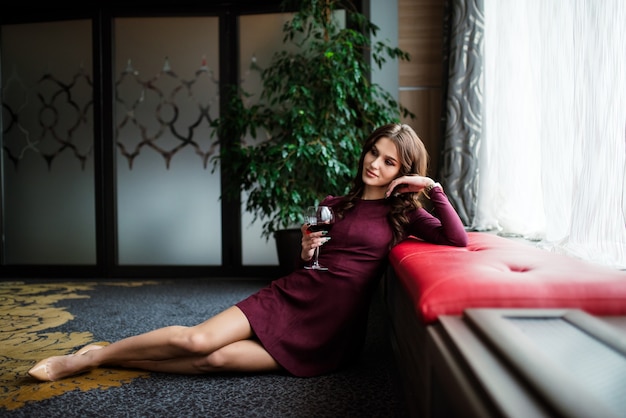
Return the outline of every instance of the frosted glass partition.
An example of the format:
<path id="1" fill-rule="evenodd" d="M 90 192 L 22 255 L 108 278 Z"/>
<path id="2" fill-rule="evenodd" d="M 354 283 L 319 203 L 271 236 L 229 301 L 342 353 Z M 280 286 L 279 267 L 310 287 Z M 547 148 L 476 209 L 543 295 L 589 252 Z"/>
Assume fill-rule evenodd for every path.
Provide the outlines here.
<path id="1" fill-rule="evenodd" d="M 114 23 L 115 43 L 114 47 L 116 92 L 115 108 L 118 242 L 118 261 L 120 265 L 218 265 L 222 264 L 220 184 L 219 169 L 212 173 L 211 157 L 218 153 L 217 138 L 211 136 L 210 121 L 219 116 L 218 75 L 218 17 L 177 17 L 173 18 L 118 18 Z"/>
<path id="2" fill-rule="evenodd" d="M 256 102 L 261 91 L 261 81 L 258 73 L 250 70 L 250 66 L 253 60 L 262 68 L 266 68 L 270 64 L 273 53 L 282 47 L 283 34 L 282 30 L 284 23 L 293 15 L 281 14 L 244 15 L 239 18 L 240 36 L 240 73 L 244 90 L 252 94 L 250 102 Z M 244 192 L 242 196 L 243 205 L 242 214 L 242 265 L 278 265 L 278 259 L 274 237 L 267 240 L 261 236 L 262 230 L 262 221 L 251 222 L 254 216 L 244 210 L 247 197 Z M 248 143 L 253 143 L 253 138 L 247 138 Z"/>
<path id="3" fill-rule="evenodd" d="M 240 64 L 241 84 L 244 90 L 252 94 L 247 105 L 250 105 L 259 100 L 262 85 L 258 72 L 249 70 L 253 60 L 261 69 L 269 67 L 274 53 L 285 48 L 293 48 L 294 44 L 283 44 L 283 26 L 293 15 L 289 13 L 279 13 L 277 14 L 269 14 L 241 16 L 239 20 L 240 32 Z M 275 241 L 272 236 L 268 241 L 262 235 L 262 221 L 252 222 L 253 215 L 244 210 L 247 197 L 245 192 L 242 196 L 243 205 L 242 212 L 242 265 L 278 265 L 278 258 Z M 345 25 L 345 14 L 344 10 L 337 10 L 334 15 L 340 26 Z M 247 142 L 251 144 L 264 138 L 245 138 Z"/>
<path id="4" fill-rule="evenodd" d="M 94 162 L 93 149 L 93 112 L 91 22 L 86 19 L 45 23 L 3 25 L 1 30 L 2 118 L 2 164 L 5 264 L 41 264 L 88 265 L 96 263 Z"/>

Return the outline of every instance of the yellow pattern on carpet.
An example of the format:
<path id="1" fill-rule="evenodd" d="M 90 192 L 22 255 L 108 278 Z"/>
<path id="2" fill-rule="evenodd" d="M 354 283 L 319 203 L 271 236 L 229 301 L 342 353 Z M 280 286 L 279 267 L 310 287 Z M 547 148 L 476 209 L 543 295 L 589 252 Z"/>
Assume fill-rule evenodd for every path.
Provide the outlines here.
<path id="1" fill-rule="evenodd" d="M 155 284 L 159 282 L 143 281 L 141 282 L 101 282 L 26 284 L 22 282 L 0 282 L 0 364 L 0 409 L 12 410 L 22 407 L 28 402 L 44 400 L 75 390 L 87 391 L 94 389 L 106 389 L 120 386 L 136 378 L 149 376 L 149 372 L 107 368 L 99 368 L 80 375 L 55 382 L 38 382 L 26 373 L 37 361 L 51 356 L 69 354 L 85 345 L 93 342 L 93 335 L 88 332 L 61 333 L 45 331 L 63 324 L 73 319 L 73 315 L 57 303 L 69 299 L 90 298 L 81 292 L 93 291 L 97 286 L 105 285 L 131 287 Z"/>

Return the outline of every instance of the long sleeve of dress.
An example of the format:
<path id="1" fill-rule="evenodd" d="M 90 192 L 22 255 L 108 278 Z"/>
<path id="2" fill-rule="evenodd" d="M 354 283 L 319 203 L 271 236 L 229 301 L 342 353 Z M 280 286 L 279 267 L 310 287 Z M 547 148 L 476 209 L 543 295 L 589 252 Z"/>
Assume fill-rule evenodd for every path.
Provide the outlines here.
<path id="1" fill-rule="evenodd" d="M 468 238 L 467 233 L 458 215 L 450 203 L 442 188 L 436 187 L 430 191 L 430 198 L 434 208 L 435 216 L 423 208 L 416 211 L 412 218 L 409 226 L 407 230 L 407 235 L 412 235 L 429 242 L 440 244 L 458 246 L 466 246 Z"/>

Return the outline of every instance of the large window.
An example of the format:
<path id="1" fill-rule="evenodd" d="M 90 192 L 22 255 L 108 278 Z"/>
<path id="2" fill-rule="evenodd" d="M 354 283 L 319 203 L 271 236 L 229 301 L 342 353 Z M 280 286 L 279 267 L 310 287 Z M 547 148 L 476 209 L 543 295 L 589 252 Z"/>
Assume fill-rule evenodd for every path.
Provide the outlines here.
<path id="1" fill-rule="evenodd" d="M 620 0 L 516 1 L 485 1 L 485 80 L 484 140 L 481 152 L 478 212 L 475 224 L 479 229 L 498 228 L 505 234 L 514 234 L 537 240 L 553 250 L 612 266 L 626 268 L 626 28 L 626 4 Z"/>

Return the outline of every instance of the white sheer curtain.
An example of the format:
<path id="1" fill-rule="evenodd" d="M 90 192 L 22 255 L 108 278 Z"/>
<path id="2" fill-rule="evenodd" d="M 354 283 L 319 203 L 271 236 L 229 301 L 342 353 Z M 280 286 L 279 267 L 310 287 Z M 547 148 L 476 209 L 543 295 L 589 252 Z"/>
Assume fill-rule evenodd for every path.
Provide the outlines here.
<path id="1" fill-rule="evenodd" d="M 626 3 L 622 0 L 485 0 L 484 138 L 481 144 L 477 211 L 473 227 L 478 230 L 498 229 L 504 235 L 517 235 L 540 242 L 543 247 L 595 262 L 626 269 Z"/>

